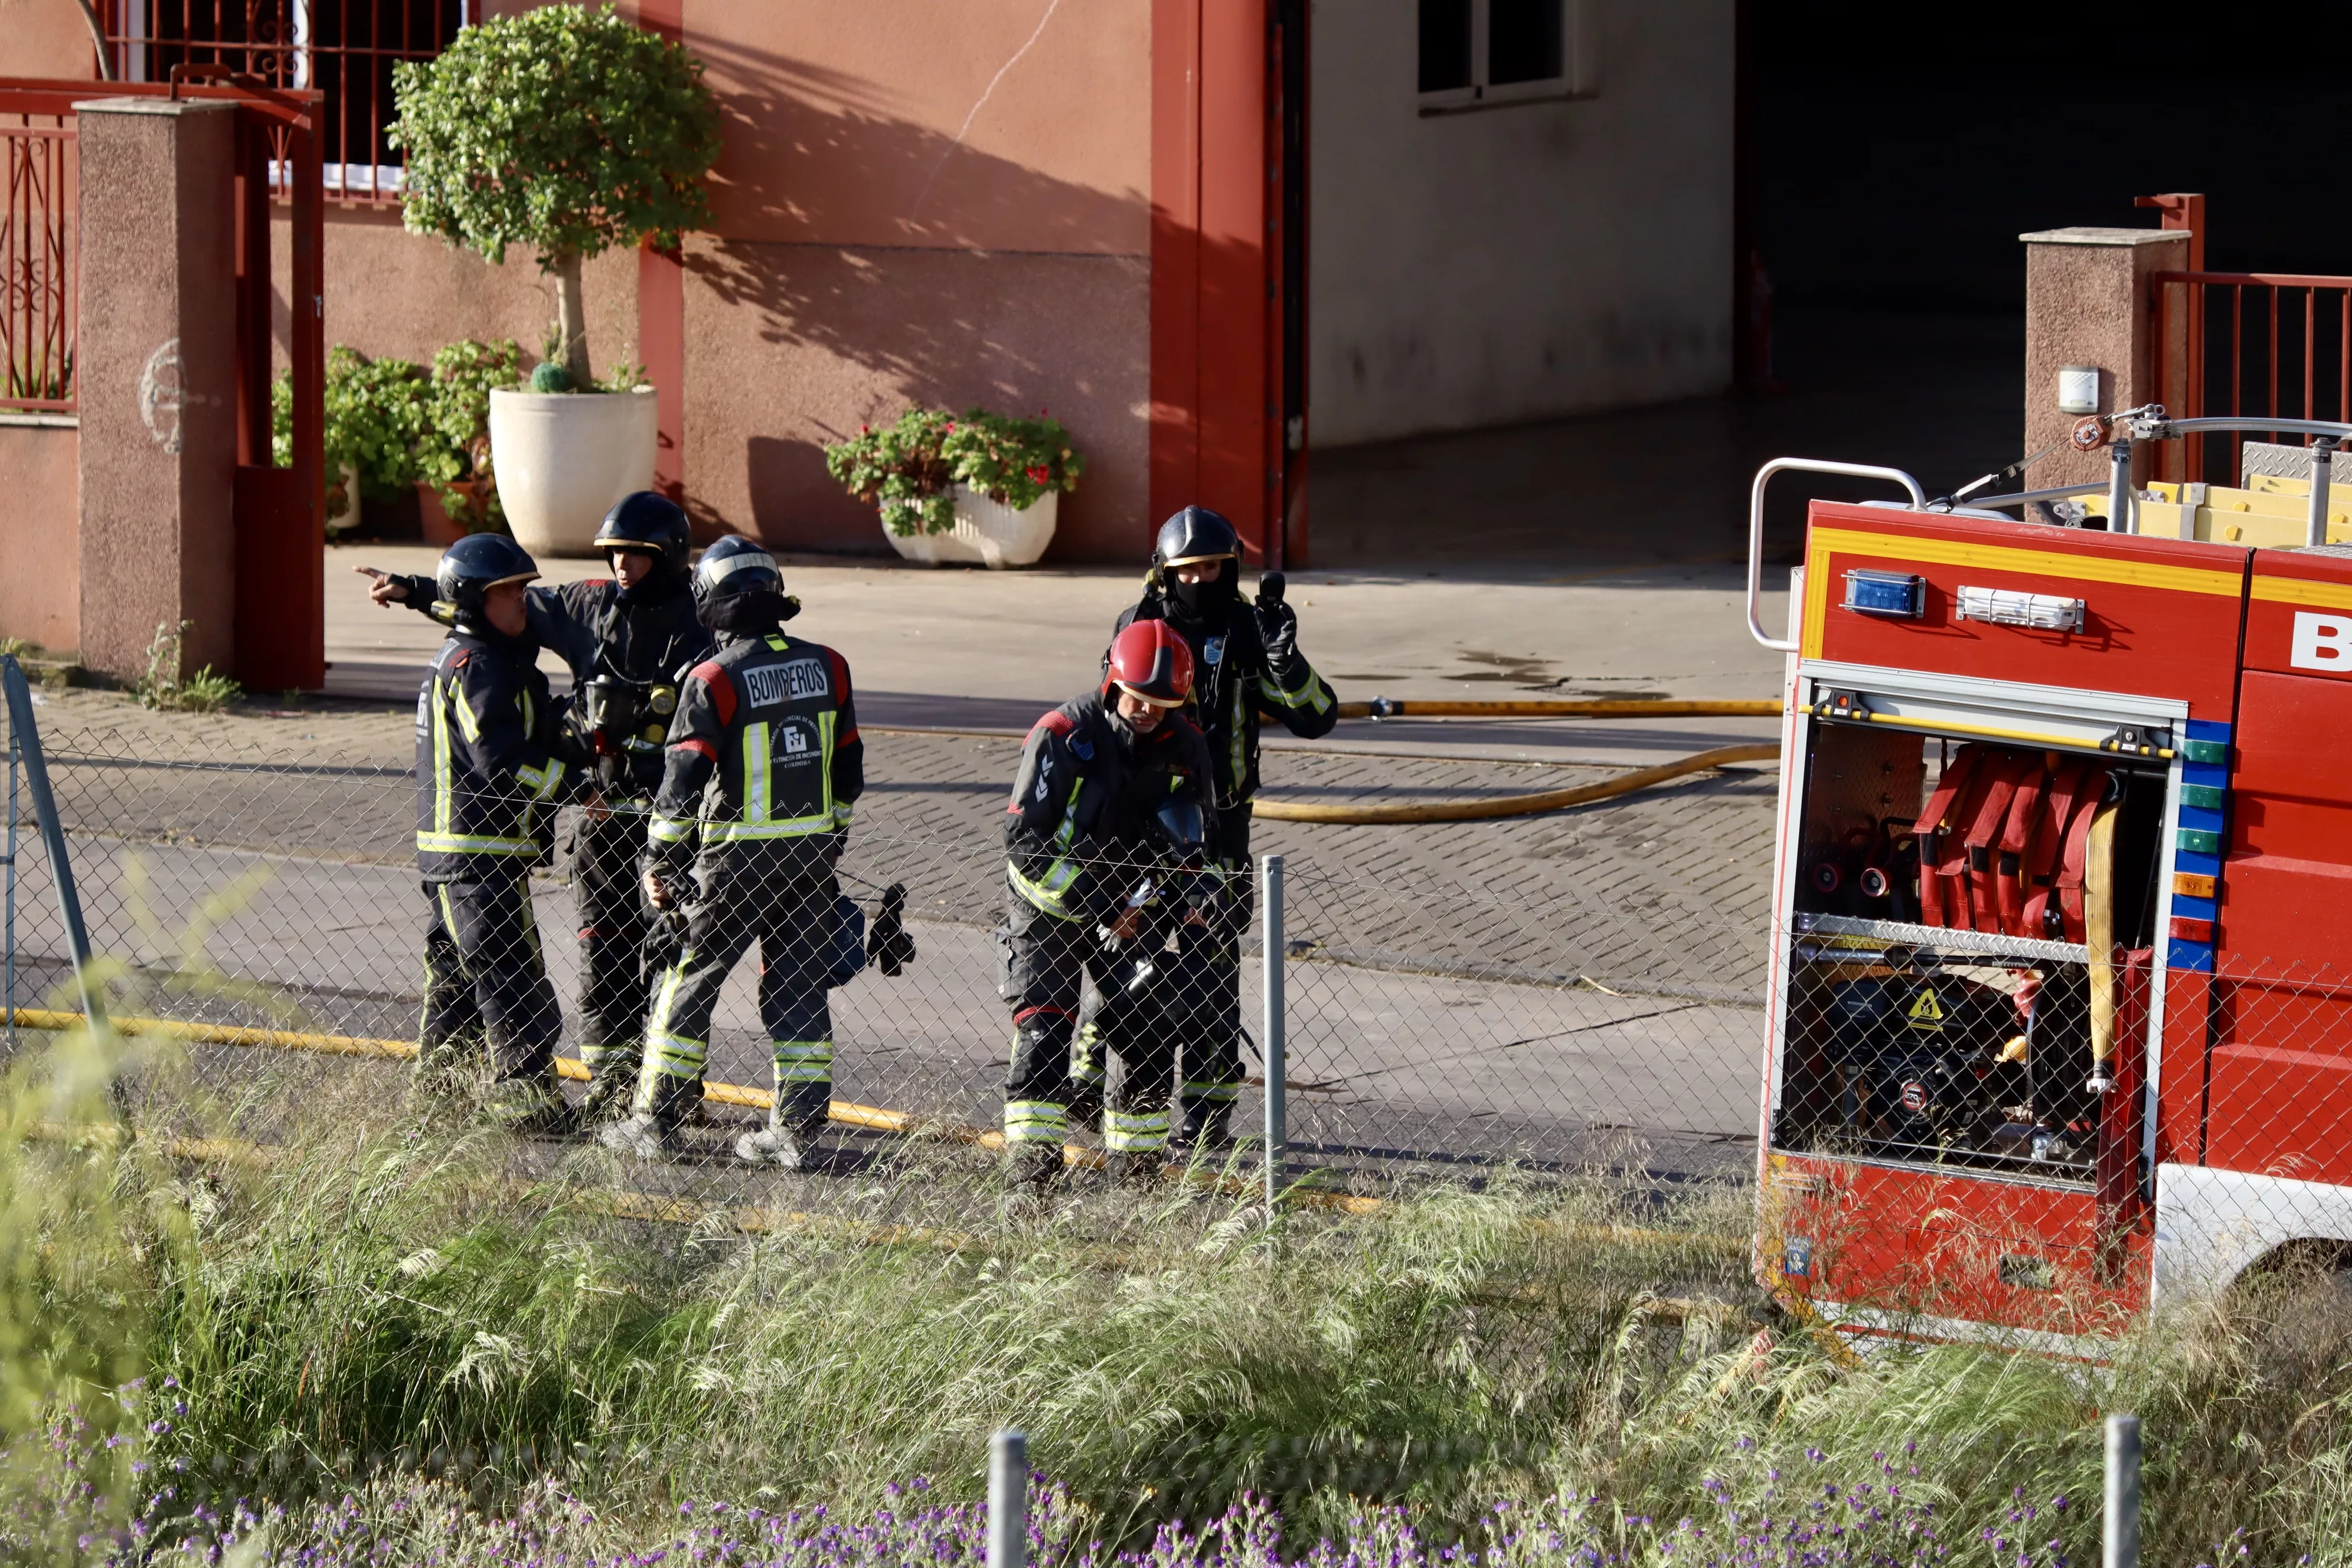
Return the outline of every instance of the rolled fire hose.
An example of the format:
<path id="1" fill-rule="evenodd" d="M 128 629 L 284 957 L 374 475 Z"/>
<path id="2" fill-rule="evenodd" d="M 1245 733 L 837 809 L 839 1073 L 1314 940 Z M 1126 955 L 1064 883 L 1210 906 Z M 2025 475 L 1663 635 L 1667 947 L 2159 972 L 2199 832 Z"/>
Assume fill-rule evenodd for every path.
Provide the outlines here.
<path id="1" fill-rule="evenodd" d="M 2089 830 L 2084 871 L 2084 928 L 2088 955 L 2087 969 L 2090 1041 L 2094 1080 L 2107 1079 L 2116 1045 L 2116 991 L 2114 958 L 2115 889 L 2113 870 L 2116 821 L 2119 806 L 2112 803 L 2097 807 Z"/>

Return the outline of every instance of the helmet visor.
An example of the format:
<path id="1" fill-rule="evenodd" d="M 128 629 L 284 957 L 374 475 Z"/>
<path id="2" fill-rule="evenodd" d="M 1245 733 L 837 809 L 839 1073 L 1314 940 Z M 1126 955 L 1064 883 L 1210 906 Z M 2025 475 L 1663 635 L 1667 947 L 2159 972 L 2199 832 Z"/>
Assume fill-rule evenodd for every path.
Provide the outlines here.
<path id="1" fill-rule="evenodd" d="M 510 584 L 526 584 L 538 579 L 541 574 L 535 571 L 513 574 L 497 579 L 484 585 L 485 590 Z"/>
<path id="2" fill-rule="evenodd" d="M 1169 560 L 1165 564 L 1170 569 L 1196 564 L 1235 560 L 1236 556 L 1228 551 L 1219 552 L 1181 555 Z"/>
<path id="3" fill-rule="evenodd" d="M 1157 694 L 1125 681 L 1115 681 L 1118 689 L 1128 696 L 1154 707 L 1164 709 L 1181 708 L 1186 700 L 1183 696 L 1170 697 Z"/>

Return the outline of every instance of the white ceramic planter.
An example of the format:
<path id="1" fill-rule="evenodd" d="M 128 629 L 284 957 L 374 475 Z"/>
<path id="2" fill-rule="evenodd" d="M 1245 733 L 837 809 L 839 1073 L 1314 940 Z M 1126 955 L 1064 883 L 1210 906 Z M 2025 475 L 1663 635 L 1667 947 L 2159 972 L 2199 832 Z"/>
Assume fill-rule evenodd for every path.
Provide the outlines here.
<path id="1" fill-rule="evenodd" d="M 657 435 L 657 395 L 650 386 L 622 394 L 547 394 L 499 390 L 490 393 L 489 432 L 499 495 L 516 541 L 533 554 L 591 556 L 593 536 L 612 505 L 627 494 L 652 487 Z"/>
<path id="2" fill-rule="evenodd" d="M 884 522 L 883 533 L 901 557 L 923 564 L 981 564 L 993 570 L 1034 564 L 1046 550 L 1056 527 L 1059 491 L 1048 490 L 1026 510 L 1014 510 L 959 485 L 954 488 L 954 523 L 946 532 L 899 534 Z"/>

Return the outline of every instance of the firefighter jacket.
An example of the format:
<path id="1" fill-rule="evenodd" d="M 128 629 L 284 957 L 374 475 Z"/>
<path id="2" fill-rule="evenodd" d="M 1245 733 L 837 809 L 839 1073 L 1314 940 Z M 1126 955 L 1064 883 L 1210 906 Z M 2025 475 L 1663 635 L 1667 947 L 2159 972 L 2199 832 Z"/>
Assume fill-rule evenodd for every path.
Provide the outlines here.
<path id="1" fill-rule="evenodd" d="M 756 636 L 722 634 L 716 656 L 694 666 L 681 685 L 677 710 L 669 731 L 664 777 L 648 831 L 656 866 L 681 870 L 699 847 L 708 854 L 742 846 L 835 847 L 863 787 L 862 752 L 846 662 L 836 651 L 777 632 Z"/>
<path id="2" fill-rule="evenodd" d="M 1255 609 L 1236 595 L 1218 625 L 1181 615 L 1156 590 L 1119 616 L 1113 636 L 1138 619 L 1160 619 L 1184 637 L 1196 660 L 1192 697 L 1183 711 L 1203 735 L 1214 769 L 1214 796 L 1205 804 L 1215 810 L 1231 810 L 1252 801 L 1259 784 L 1260 731 L 1263 718 L 1271 716 L 1301 739 L 1317 739 L 1328 734 L 1338 721 L 1337 701 L 1331 690 L 1295 646 L 1276 657 L 1268 652 Z"/>
<path id="3" fill-rule="evenodd" d="M 558 585 L 533 585 L 525 596 L 531 637 L 563 660 L 574 678 L 574 721 L 584 720 L 580 692 L 600 674 L 614 677 L 638 698 L 634 713 L 614 715 L 594 744 L 598 754 L 595 773 L 605 806 L 618 812 L 643 812 L 660 785 L 664 770 L 664 737 L 670 716 L 655 710 L 650 699 L 655 687 L 676 688 L 688 668 L 715 652 L 714 636 L 697 617 L 692 595 L 682 580 L 656 596 L 641 589 L 637 597 L 626 597 L 616 580 L 595 578 Z M 435 616 L 437 587 L 431 575 L 396 575 L 405 591 L 404 604 L 428 616 Z"/>
<path id="4" fill-rule="evenodd" d="M 456 881 L 524 875 L 541 856 L 555 810 L 572 791 L 575 775 L 559 752 L 562 704 L 551 698 L 546 676 L 535 667 L 536 646 L 528 640 L 455 630 L 437 651 L 421 688 L 416 713 L 417 847 L 420 872 L 426 881 Z"/>
<path id="5" fill-rule="evenodd" d="M 1157 814 L 1171 799 L 1210 808 L 1212 763 L 1199 730 L 1174 711 L 1149 734 L 1133 738 L 1112 717 L 1103 694 L 1083 696 L 1044 716 L 1029 733 L 1004 822 L 1011 894 L 1050 916 L 1097 924 L 1112 920 L 1154 859 L 1152 836 Z"/>

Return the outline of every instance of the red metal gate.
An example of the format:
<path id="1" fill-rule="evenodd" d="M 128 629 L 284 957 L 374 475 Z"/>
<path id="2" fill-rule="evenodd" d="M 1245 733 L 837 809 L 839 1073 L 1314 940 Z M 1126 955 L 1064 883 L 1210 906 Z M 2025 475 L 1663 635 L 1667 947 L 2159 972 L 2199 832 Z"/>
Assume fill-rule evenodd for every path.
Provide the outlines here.
<path id="1" fill-rule="evenodd" d="M 237 447 L 234 504 L 236 541 L 236 677 L 255 690 L 318 689 L 324 684 L 322 454 L 324 363 L 320 92 L 273 90 L 246 79 L 146 84 L 0 78 L 0 142 L 6 142 L 11 195 L 0 249 L 9 265 L 5 330 L 11 383 L 5 405 L 70 410 L 73 312 L 95 303 L 76 295 L 71 260 L 77 197 L 68 179 L 16 180 L 17 169 L 70 168 L 76 102 L 108 97 L 202 98 L 237 104 L 236 250 Z M 272 197 L 290 202 L 292 223 L 289 359 L 291 374 L 290 461 L 279 468 L 272 456 L 270 215 Z M 37 353 L 46 398 L 20 398 L 15 384 L 20 342 Z M 174 75 L 228 75 L 215 68 L 180 68 Z M 21 318 L 16 308 L 20 278 L 29 284 Z M 18 151 L 19 143 L 63 149 L 38 154 Z"/>

